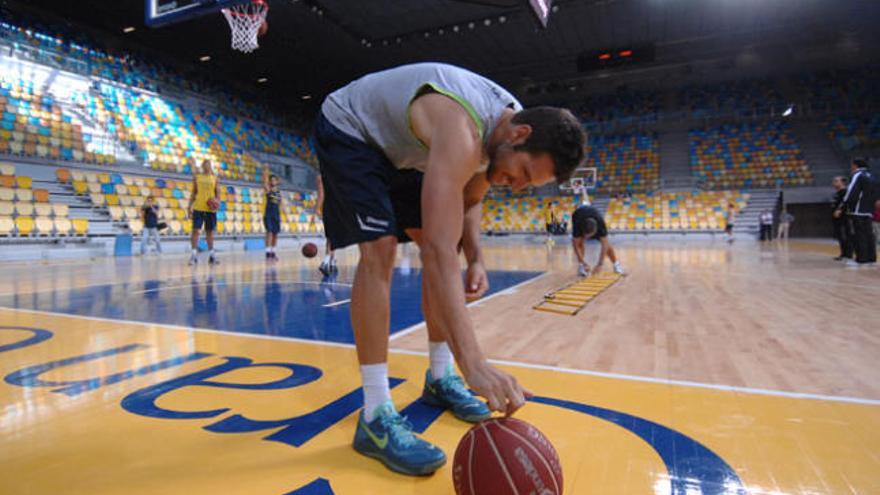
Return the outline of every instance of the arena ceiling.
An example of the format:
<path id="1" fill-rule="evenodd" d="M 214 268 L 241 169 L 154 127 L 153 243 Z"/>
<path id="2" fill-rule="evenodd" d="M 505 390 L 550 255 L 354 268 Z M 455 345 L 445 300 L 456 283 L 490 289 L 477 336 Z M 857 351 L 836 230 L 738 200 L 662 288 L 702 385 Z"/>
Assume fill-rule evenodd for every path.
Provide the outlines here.
<path id="1" fill-rule="evenodd" d="M 728 66 L 742 69 L 742 54 L 764 60 L 764 66 L 810 58 L 803 54 L 823 52 L 827 59 L 847 53 L 852 64 L 877 60 L 880 2 L 869 0 L 557 0 L 547 28 L 541 30 L 524 0 L 270 0 L 269 31 L 256 52 L 245 56 L 229 49 L 229 30 L 219 13 L 154 30 L 143 25 L 143 0 L 2 0 L 7 8 L 39 9 L 108 34 L 124 45 L 145 46 L 182 62 L 249 85 L 268 95 L 314 105 L 329 91 L 362 74 L 405 63 L 428 60 L 452 62 L 492 77 L 521 95 L 540 95 L 550 83 L 592 91 L 624 81 L 627 74 L 644 73 L 643 79 L 656 82 L 668 79 L 654 68 L 686 66 L 682 73 L 691 73 L 693 61 L 728 59 Z M 645 65 L 589 74 L 579 73 L 576 61 L 580 53 L 653 43 L 656 48 L 656 60 Z M 136 30 L 124 34 L 129 25 Z"/>

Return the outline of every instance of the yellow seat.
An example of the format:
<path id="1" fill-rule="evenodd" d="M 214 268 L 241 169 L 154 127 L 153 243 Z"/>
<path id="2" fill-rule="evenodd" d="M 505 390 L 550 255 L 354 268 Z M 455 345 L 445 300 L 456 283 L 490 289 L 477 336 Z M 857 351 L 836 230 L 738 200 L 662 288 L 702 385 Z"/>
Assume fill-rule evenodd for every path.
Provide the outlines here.
<path id="1" fill-rule="evenodd" d="M 0 236 L 10 236 L 15 228 L 15 224 L 12 218 L 8 216 L 0 216 Z"/>
<path id="2" fill-rule="evenodd" d="M 18 236 L 29 236 L 33 233 L 35 225 L 33 218 L 28 216 L 19 216 L 15 218 L 15 223 Z"/>
<path id="3" fill-rule="evenodd" d="M 73 180 L 73 187 L 75 194 L 80 195 L 85 195 L 88 191 L 88 185 L 86 182 L 79 180 Z"/>
<path id="4" fill-rule="evenodd" d="M 31 177 L 25 176 L 17 176 L 16 179 L 16 184 L 18 188 L 23 189 L 30 189 L 32 186 L 32 181 Z"/>
<path id="5" fill-rule="evenodd" d="M 84 218 L 76 218 L 72 219 L 72 223 L 75 234 L 78 235 L 84 236 L 88 234 L 89 227 L 89 223 L 88 219 Z"/>
<path id="6" fill-rule="evenodd" d="M 108 194 L 104 196 L 105 200 L 108 205 L 119 205 L 119 198 L 117 195 L 113 194 Z"/>

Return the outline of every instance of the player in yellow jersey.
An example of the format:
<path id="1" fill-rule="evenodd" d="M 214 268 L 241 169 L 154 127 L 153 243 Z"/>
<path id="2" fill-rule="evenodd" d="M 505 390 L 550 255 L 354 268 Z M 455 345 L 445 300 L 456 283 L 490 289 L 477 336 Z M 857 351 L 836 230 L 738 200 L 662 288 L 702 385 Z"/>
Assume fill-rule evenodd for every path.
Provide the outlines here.
<path id="1" fill-rule="evenodd" d="M 209 264 L 219 264 L 214 249 L 214 233 L 217 223 L 216 211 L 219 207 L 219 184 L 210 160 L 203 160 L 201 167 L 201 173 L 195 173 L 193 180 L 193 186 L 188 205 L 188 212 L 192 222 L 191 246 L 192 252 L 188 265 L 198 264 L 198 243 L 201 229 L 204 226 L 206 240 L 209 251 Z"/>

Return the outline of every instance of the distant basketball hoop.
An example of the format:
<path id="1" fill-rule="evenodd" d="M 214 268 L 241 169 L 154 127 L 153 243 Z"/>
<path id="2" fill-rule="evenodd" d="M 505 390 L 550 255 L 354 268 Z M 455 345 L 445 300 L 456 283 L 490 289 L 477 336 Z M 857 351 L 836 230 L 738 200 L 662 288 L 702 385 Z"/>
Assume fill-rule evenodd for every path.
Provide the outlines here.
<path id="1" fill-rule="evenodd" d="M 563 192 L 569 193 L 578 198 L 579 203 L 590 205 L 589 193 L 588 191 L 596 188 L 597 176 L 597 169 L 594 167 L 585 167 L 577 169 L 567 183 L 563 183 L 559 185 L 559 189 Z"/>
<path id="2" fill-rule="evenodd" d="M 268 4 L 263 0 L 253 0 L 253 1 L 225 8 L 221 10 L 231 29 L 231 48 L 245 53 L 249 53 L 259 48 L 258 37 L 265 33 L 266 18 L 268 11 Z"/>

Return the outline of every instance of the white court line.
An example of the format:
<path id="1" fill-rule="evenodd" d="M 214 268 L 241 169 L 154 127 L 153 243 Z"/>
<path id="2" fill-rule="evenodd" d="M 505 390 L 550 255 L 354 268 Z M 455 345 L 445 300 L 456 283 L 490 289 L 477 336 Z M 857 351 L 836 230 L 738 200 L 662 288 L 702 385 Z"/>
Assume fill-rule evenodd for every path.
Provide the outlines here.
<path id="1" fill-rule="evenodd" d="M 866 405 L 880 405 L 880 400 L 868 399 L 855 397 L 814 394 L 735 386 L 680 380 L 667 379 L 633 375 L 576 369 L 496 359 L 488 359 L 490 363 L 501 365 L 573 374 L 651 383 L 680 386 L 741 393 L 782 397 L 852 403 Z M 428 356 L 428 352 L 402 349 L 390 349 L 391 353 L 421 356 Z"/>
<path id="2" fill-rule="evenodd" d="M 513 286 L 467 304 L 466 307 L 473 307 L 478 306 L 496 297 L 503 295 L 508 295 L 516 292 L 517 289 L 528 284 L 544 277 L 549 273 L 544 272 Z M 418 330 L 427 324 L 423 321 L 421 322 L 405 328 L 391 335 L 389 340 L 392 341 Z"/>
<path id="3" fill-rule="evenodd" d="M 322 305 L 322 307 L 327 308 L 349 303 L 351 302 L 351 299 L 345 299 L 343 300 L 337 301 L 335 302 Z"/>
<path id="4" fill-rule="evenodd" d="M 278 340 L 312 344 L 326 346 L 348 348 L 354 349 L 354 344 L 341 343 L 319 340 L 305 339 L 294 337 L 247 333 L 191 327 L 187 327 L 173 324 L 157 323 L 129 320 L 117 319 L 53 312 L 40 310 L 0 307 L 0 309 L 59 317 L 64 317 L 79 318 L 87 320 L 114 323 L 121 323 L 138 325 L 143 326 L 152 326 L 190 332 L 218 334 L 236 337 L 243 337 L 270 340 Z"/>
<path id="5" fill-rule="evenodd" d="M 246 285 L 268 285 L 266 281 L 255 281 L 249 282 L 241 281 L 223 282 L 204 281 L 200 282 L 182 285 L 160 287 L 156 288 L 130 292 L 129 294 L 141 294 L 151 292 L 158 292 L 164 290 L 172 290 L 195 287 L 208 286 L 220 287 L 223 286 Z M 298 285 L 330 285 L 348 287 L 352 287 L 352 284 L 332 282 L 310 281 L 301 281 L 280 280 L 269 282 L 272 283 Z"/>
<path id="6" fill-rule="evenodd" d="M 880 406 L 880 400 L 846 396 L 839 396 L 734 386 L 690 381 L 658 378 L 560 367 L 503 360 L 489 359 L 493 364 L 571 374 L 658 384 L 679 386 L 748 394 L 836 402 L 851 403 L 863 405 Z M 253 338 L 266 340 L 287 341 L 314 345 L 352 349 L 356 347 L 352 344 L 270 335 L 242 333 L 209 329 L 186 327 L 168 324 L 151 323 L 49 312 L 48 311 L 0 307 L 0 309 L 59 317 L 79 318 L 89 320 L 113 323 L 123 323 L 144 326 L 152 326 L 190 332 L 216 334 L 244 338 Z M 419 356 L 428 356 L 427 352 L 402 349 L 389 349 L 389 353 Z"/>

